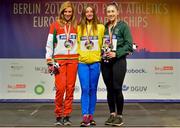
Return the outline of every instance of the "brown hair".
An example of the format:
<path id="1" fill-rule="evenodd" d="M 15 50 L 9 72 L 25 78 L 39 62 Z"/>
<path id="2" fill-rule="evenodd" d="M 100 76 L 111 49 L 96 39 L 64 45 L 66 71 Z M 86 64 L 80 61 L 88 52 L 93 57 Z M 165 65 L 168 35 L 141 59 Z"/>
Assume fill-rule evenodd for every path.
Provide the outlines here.
<path id="1" fill-rule="evenodd" d="M 73 8 L 72 9 L 72 12 L 71 23 L 75 29 L 77 27 L 77 23 L 76 19 L 75 10 L 73 4 L 69 1 L 65 1 L 67 2 L 62 3 L 60 8 L 58 22 L 59 22 L 61 26 L 65 26 L 63 25 L 67 22 L 66 21 L 64 17 L 64 10 L 69 7 Z"/>
<path id="2" fill-rule="evenodd" d="M 79 24 L 81 29 L 81 33 L 83 34 L 83 30 L 84 30 L 87 24 L 86 11 L 86 10 L 88 7 L 92 8 L 93 12 L 92 27 L 93 32 L 94 34 L 97 30 L 97 24 L 99 24 L 100 23 L 97 17 L 96 12 L 93 6 L 89 4 L 88 4 L 84 6 L 82 11 L 80 23 Z"/>

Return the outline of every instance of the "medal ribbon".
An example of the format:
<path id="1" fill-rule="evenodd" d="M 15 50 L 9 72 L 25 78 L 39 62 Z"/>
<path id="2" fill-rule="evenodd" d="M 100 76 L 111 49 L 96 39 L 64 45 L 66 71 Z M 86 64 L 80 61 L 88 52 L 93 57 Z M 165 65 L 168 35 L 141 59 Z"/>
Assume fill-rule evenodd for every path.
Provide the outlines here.
<path id="1" fill-rule="evenodd" d="M 112 25 L 110 25 L 108 26 L 108 30 L 110 41 L 111 45 L 112 43 L 112 38 L 113 34 L 112 34 L 114 29 L 116 25 L 116 23 Z M 112 29 L 112 30 L 111 31 L 111 29 Z"/>
<path id="2" fill-rule="evenodd" d="M 66 26 L 68 25 L 64 25 L 64 29 L 66 37 L 66 41 L 68 41 L 70 38 L 70 34 L 71 24 L 69 24 L 68 29 L 68 31 Z"/>
<path id="3" fill-rule="evenodd" d="M 69 24 L 66 24 L 65 26 L 64 24 L 64 29 L 66 37 L 66 41 L 69 41 L 70 37 L 70 33 L 71 25 L 70 23 L 68 27 L 68 31 L 66 26 Z M 70 49 L 68 49 L 68 54 L 70 54 Z"/>
<path id="4" fill-rule="evenodd" d="M 89 36 L 90 36 L 92 29 L 92 25 L 89 31 L 88 32 L 88 28 L 86 24 L 86 29 L 87 39 L 89 43 L 90 41 Z"/>

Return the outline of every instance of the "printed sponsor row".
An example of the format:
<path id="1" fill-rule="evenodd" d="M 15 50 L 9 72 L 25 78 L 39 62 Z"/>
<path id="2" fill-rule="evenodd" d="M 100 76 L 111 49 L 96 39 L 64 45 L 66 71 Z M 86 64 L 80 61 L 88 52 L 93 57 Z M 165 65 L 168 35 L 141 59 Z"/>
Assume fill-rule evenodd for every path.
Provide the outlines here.
<path id="1" fill-rule="evenodd" d="M 128 68 L 127 71 L 128 74 L 144 74 L 148 73 L 161 74 L 173 74 L 175 72 L 176 68 L 175 66 L 169 65 L 164 65 L 160 66 L 155 66 L 144 68 L 146 67 L 140 68 L 142 67 L 136 68 Z M 20 64 L 18 65 L 9 64 L 11 65 L 9 66 L 12 74 L 10 75 L 13 76 L 23 76 L 23 74 L 20 74 L 22 72 L 19 70 L 24 70 L 24 68 L 29 68 L 28 66 L 26 67 Z M 44 74 L 48 74 L 48 71 L 47 66 L 33 66 L 35 67 L 31 70 L 33 70 L 40 73 Z M 19 74 L 16 74 L 18 73 L 19 71 Z"/>
<path id="2" fill-rule="evenodd" d="M 33 92 L 38 95 L 41 95 L 46 92 L 47 88 L 46 89 L 47 85 L 40 84 L 34 85 L 32 89 L 33 90 L 29 90 L 28 86 L 28 85 L 29 84 L 22 83 L 18 83 L 16 84 L 8 84 L 7 87 L 7 92 L 19 93 L 20 92 L 28 93 Z M 150 88 L 153 88 L 153 87 L 145 85 L 130 85 L 124 84 L 122 87 L 123 92 L 147 92 L 150 90 L 148 89 L 153 90 L 151 89 Z M 158 82 L 154 88 L 158 89 L 158 88 L 161 89 L 168 90 L 170 87 L 171 89 L 171 85 L 165 82 Z M 104 86 L 100 86 L 97 88 L 97 92 L 106 92 L 106 89 L 105 84 Z M 79 93 L 81 91 L 80 86 L 81 85 L 76 85 L 75 88 L 75 93 Z M 52 87 L 52 90 L 49 92 L 51 92 L 55 91 L 55 87 Z M 31 86 L 33 85 L 29 85 L 30 86 Z"/>

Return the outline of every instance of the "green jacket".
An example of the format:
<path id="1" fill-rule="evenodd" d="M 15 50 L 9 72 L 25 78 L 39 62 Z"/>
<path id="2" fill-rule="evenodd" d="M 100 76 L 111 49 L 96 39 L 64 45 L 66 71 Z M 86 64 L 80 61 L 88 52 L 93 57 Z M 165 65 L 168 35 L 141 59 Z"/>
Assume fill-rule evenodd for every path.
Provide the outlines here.
<path id="1" fill-rule="evenodd" d="M 125 55 L 127 55 L 132 52 L 133 52 L 132 41 L 132 36 L 129 28 L 127 24 L 123 21 L 119 21 L 113 29 L 112 34 L 115 35 L 116 35 L 117 39 L 116 55 L 117 58 L 119 58 Z M 105 31 L 104 35 L 109 35 L 108 30 L 108 24 L 106 24 L 105 27 Z"/>

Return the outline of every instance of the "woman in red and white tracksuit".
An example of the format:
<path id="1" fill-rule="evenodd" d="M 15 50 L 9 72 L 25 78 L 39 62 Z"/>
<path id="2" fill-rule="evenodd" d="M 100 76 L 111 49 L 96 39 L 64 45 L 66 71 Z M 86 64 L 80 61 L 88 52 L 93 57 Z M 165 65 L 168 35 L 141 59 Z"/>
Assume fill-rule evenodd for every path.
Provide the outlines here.
<path id="1" fill-rule="evenodd" d="M 68 1 L 61 4 L 59 19 L 50 25 L 50 29 L 47 41 L 46 50 L 46 58 L 48 66 L 50 72 L 54 72 L 55 80 L 56 93 L 55 100 L 56 125 L 71 125 L 71 121 L 69 119 L 70 115 L 72 111 L 72 107 L 73 95 L 75 87 L 75 83 L 76 79 L 78 62 L 77 45 L 77 32 L 75 16 L 73 4 Z M 58 63 L 59 65 L 58 69 L 55 73 L 56 68 L 54 67 L 53 63 Z"/>

